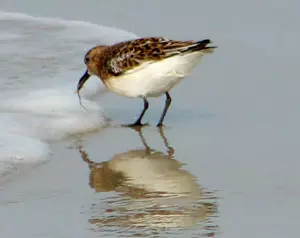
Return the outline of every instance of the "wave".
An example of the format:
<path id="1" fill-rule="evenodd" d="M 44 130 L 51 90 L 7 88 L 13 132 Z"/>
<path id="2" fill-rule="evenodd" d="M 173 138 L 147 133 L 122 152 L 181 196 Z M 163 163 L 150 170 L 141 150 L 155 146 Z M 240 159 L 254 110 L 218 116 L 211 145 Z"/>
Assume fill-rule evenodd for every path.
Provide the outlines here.
<path id="1" fill-rule="evenodd" d="M 113 27 L 108 27 L 84 21 L 68 20 L 57 18 L 53 18 L 37 17 L 28 15 L 23 13 L 9 12 L 0 11 L 0 21 L 7 20 L 31 21 L 34 22 L 43 23 L 51 26 L 51 25 L 55 27 L 62 26 L 68 27 L 70 31 L 74 28 L 83 28 L 80 30 L 85 30 L 88 34 L 88 38 L 97 37 L 98 41 L 102 43 L 112 43 L 117 42 L 120 40 L 125 40 L 132 39 L 137 37 L 137 35 L 128 31 Z M 74 32 L 78 37 L 82 36 L 84 39 L 87 36 L 83 36 L 78 32 Z"/>
<path id="2" fill-rule="evenodd" d="M 3 45 L 0 51 L 0 60 L 3 73 L 0 77 L 0 89 L 2 93 L 0 99 L 0 174 L 4 175 L 13 168 L 22 163 L 36 163 L 48 160 L 51 153 L 48 141 L 61 139 L 73 134 L 82 133 L 99 129 L 106 125 L 108 120 L 101 106 L 94 97 L 104 90 L 103 84 L 95 77 L 89 80 L 82 91 L 82 99 L 85 109 L 80 106 L 75 90 L 77 81 L 83 72 L 84 68 L 82 61 L 83 55 L 88 48 L 96 44 L 106 44 L 128 39 L 135 38 L 135 34 L 120 29 L 107 27 L 87 22 L 62 20 L 63 19 L 35 17 L 20 13 L 0 12 L 0 39 Z"/>

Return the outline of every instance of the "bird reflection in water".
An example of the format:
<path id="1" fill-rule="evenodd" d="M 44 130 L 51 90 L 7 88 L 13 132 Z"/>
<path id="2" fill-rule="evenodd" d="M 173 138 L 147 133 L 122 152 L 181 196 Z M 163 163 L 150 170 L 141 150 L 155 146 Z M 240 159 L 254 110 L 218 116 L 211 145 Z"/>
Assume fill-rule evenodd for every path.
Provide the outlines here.
<path id="1" fill-rule="evenodd" d="M 106 199 L 106 205 L 102 199 L 101 203 L 92 205 L 92 217 L 89 222 L 107 231 L 111 227 L 143 229 L 142 233 L 143 237 L 148 227 L 153 232 L 157 232 L 157 229 L 174 228 L 184 228 L 197 225 L 202 227 L 202 235 L 213 236 L 218 227 L 213 225 L 212 218 L 216 216 L 216 199 L 213 194 L 202 189 L 196 182 L 196 178 L 187 171 L 183 170 L 180 162 L 174 159 L 174 148 L 170 147 L 162 129 L 158 129 L 167 150 L 167 154 L 153 149 L 148 146 L 140 128 L 136 130 L 144 146 L 144 149 L 136 149 L 114 155 L 111 160 L 99 163 L 93 162 L 83 148 L 79 148 L 80 153 L 83 160 L 88 163 L 90 169 L 89 186 L 97 192 L 117 192 L 119 196 L 112 198 Z M 136 230 L 136 236 L 141 231 Z"/>

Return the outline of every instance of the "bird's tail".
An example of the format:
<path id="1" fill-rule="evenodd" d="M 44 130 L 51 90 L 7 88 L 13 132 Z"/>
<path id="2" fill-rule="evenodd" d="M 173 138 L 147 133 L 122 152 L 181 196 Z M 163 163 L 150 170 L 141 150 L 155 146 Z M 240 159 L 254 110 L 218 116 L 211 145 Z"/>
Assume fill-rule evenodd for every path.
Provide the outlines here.
<path id="1" fill-rule="evenodd" d="M 214 52 L 214 49 L 218 47 L 216 46 L 207 46 L 212 43 L 209 39 L 204 39 L 206 40 L 203 40 L 196 42 L 188 47 L 186 50 L 186 52 L 189 52 L 200 51 L 204 53 L 210 53 Z"/>

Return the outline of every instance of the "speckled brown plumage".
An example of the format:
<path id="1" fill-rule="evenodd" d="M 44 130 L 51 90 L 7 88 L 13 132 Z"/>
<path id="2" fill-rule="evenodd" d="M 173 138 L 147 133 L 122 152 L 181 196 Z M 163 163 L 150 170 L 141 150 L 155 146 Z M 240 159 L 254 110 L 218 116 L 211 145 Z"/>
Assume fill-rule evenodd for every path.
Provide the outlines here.
<path id="1" fill-rule="evenodd" d="M 205 53 L 212 53 L 215 46 L 207 46 L 212 42 L 208 39 L 197 41 L 181 41 L 171 40 L 161 37 L 150 37 L 131 40 L 108 46 L 99 45 L 91 49 L 86 53 L 85 58 L 86 70 L 78 82 L 77 87 L 78 97 L 79 91 L 92 74 L 101 79 L 107 89 L 120 95 L 135 98 L 142 98 L 144 103 L 144 108 L 139 117 L 134 123 L 128 126 L 144 126 L 141 121 L 145 113 L 149 106 L 148 97 L 157 97 L 165 94 L 166 97 L 165 106 L 157 126 L 162 127 L 164 118 L 172 101 L 169 91 L 179 83 L 184 78 L 191 73 L 192 70 L 200 60 Z"/>
<path id="2" fill-rule="evenodd" d="M 100 75 L 101 79 L 104 80 L 113 76 L 118 76 L 134 68 L 139 66 L 143 63 L 157 61 L 179 54 L 193 51 L 208 50 L 215 48 L 215 47 L 206 46 L 212 42 L 209 40 L 203 40 L 198 42 L 192 41 L 179 41 L 171 40 L 161 37 L 154 37 L 150 38 L 142 38 L 118 43 L 111 46 L 97 46 L 88 51 L 85 58 L 85 63 L 90 65 L 90 70 L 94 70 L 96 75 Z"/>

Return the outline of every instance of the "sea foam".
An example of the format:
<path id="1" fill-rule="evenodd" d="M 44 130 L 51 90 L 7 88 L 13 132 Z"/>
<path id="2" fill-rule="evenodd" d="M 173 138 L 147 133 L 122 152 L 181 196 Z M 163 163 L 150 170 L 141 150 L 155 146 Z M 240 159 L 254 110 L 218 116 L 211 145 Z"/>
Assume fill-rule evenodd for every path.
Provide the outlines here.
<path id="1" fill-rule="evenodd" d="M 133 34 L 116 28 L 111 28 L 86 22 L 74 21 L 68 21 L 60 19 L 45 18 L 29 16 L 21 13 L 0 12 L 0 40 L 2 45 L 0 49 L 0 59 L 2 76 L 0 76 L 1 89 L 0 102 L 0 175 L 6 173 L 21 163 L 36 163 L 47 160 L 51 152 L 48 141 L 59 140 L 73 134 L 82 133 L 99 129 L 106 125 L 108 121 L 99 101 L 94 97 L 105 91 L 101 81 L 92 76 L 81 92 L 83 107 L 79 105 L 78 97 L 75 92 L 77 82 L 84 70 L 83 55 L 89 48 L 96 44 L 108 44 L 137 37 Z"/>

